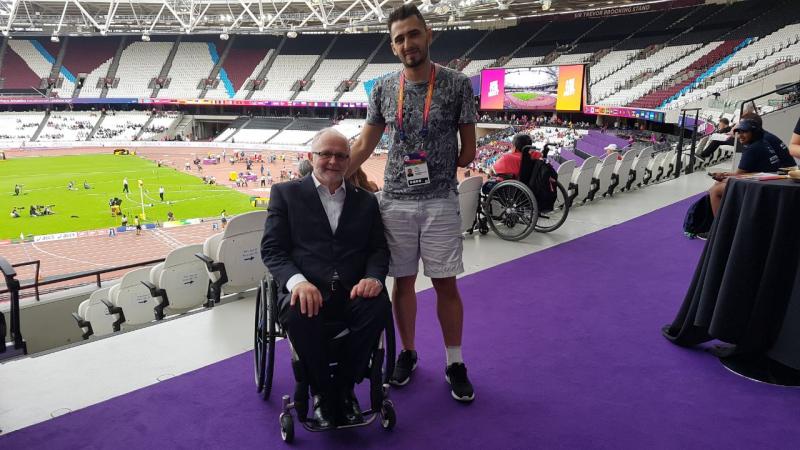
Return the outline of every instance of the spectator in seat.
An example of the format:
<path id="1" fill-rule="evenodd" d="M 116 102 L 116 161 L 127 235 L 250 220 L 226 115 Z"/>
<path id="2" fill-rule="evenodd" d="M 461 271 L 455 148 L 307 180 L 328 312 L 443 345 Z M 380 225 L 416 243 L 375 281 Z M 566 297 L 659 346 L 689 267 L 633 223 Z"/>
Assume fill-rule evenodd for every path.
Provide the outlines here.
<path id="1" fill-rule="evenodd" d="M 734 145 L 735 141 L 730 124 L 730 121 L 726 118 L 721 118 L 716 129 L 716 133 L 721 134 L 729 134 L 730 136 L 726 141 L 710 140 L 699 156 L 704 159 L 705 159 L 713 155 L 720 145 Z"/>
<path id="2" fill-rule="evenodd" d="M 717 181 L 709 191 L 712 211 L 715 217 L 717 215 L 725 190 L 727 178 L 732 175 L 763 172 L 776 172 L 779 168 L 793 166 L 795 162 L 789 153 L 787 146 L 773 134 L 763 130 L 761 118 L 754 113 L 744 114 L 734 129 L 738 140 L 744 147 L 739 165 L 735 173 L 715 173 L 710 175 Z"/>

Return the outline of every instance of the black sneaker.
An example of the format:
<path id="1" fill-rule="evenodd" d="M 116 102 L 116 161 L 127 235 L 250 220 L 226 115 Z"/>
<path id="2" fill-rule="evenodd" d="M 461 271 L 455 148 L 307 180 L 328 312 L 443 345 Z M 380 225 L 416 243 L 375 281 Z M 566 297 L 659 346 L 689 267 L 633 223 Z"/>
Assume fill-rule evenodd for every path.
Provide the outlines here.
<path id="1" fill-rule="evenodd" d="M 415 370 L 417 363 L 417 355 L 416 351 L 410 350 L 402 350 L 398 356 L 396 364 L 392 375 L 390 379 L 390 384 L 397 386 L 404 386 L 410 381 L 411 373 Z"/>
<path id="2" fill-rule="evenodd" d="M 469 402 L 473 401 L 475 396 L 473 387 L 467 376 L 467 370 L 464 363 L 454 363 L 446 368 L 446 381 L 450 384 L 452 397 L 457 400 L 463 402 Z"/>

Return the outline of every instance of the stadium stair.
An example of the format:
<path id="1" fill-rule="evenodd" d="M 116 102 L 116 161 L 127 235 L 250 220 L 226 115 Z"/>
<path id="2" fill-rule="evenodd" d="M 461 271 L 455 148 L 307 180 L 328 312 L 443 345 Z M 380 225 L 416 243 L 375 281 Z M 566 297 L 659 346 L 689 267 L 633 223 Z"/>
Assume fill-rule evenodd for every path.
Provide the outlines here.
<path id="1" fill-rule="evenodd" d="M 119 67 L 122 54 L 127 45 L 127 36 L 123 36 L 116 51 L 114 57 L 106 75 L 106 78 L 115 79 Z M 100 94 L 100 98 L 106 98 L 108 93 L 108 86 L 104 85 Z"/>
<path id="2" fill-rule="evenodd" d="M 268 56 L 268 60 L 261 70 L 255 80 L 264 82 L 266 77 L 280 52 L 285 44 L 288 38 L 284 36 L 276 49 Z M 251 89 L 244 98 L 250 100 L 255 92 L 255 86 L 251 86 Z"/>
<path id="3" fill-rule="evenodd" d="M 86 141 L 91 141 L 97 132 L 100 128 L 103 122 L 106 117 L 106 113 L 104 112 L 103 112 L 93 127 L 86 139 Z"/>
<path id="4" fill-rule="evenodd" d="M 173 44 L 171 49 L 166 60 L 163 65 L 161 70 L 158 75 L 158 79 L 166 79 L 169 73 L 176 54 L 180 45 L 181 39 L 182 41 L 182 36 L 178 36 Z M 162 88 L 157 83 L 154 87 L 150 97 L 153 98 L 157 98 L 159 92 Z"/>
<path id="5" fill-rule="evenodd" d="M 32 136 L 30 140 L 31 142 L 35 142 L 42 131 L 45 127 L 49 119 L 51 113 L 49 109 L 47 110 L 46 110 L 42 120 L 34 134 Z"/>
<path id="6" fill-rule="evenodd" d="M 338 93 L 336 95 L 333 99 L 333 101 L 338 101 L 347 91 L 345 85 L 346 83 L 354 87 L 354 89 L 359 87 L 358 78 L 372 61 L 378 52 L 383 46 L 388 45 L 389 36 L 387 35 L 381 39 L 378 45 L 374 48 L 370 54 L 362 63 L 350 77 L 337 88 Z"/>
<path id="7" fill-rule="evenodd" d="M 303 78 L 299 80 L 292 86 L 292 90 L 294 90 L 294 93 L 289 100 L 295 100 L 303 90 L 308 90 L 314 82 L 313 78 L 322 63 L 330 52 L 333 47 L 338 40 L 338 36 L 334 36 L 323 53 L 319 57 Z M 306 82 L 305 86 L 301 85 L 301 80 Z"/>
<path id="8" fill-rule="evenodd" d="M 229 97 L 232 98 L 235 94 L 235 90 L 223 66 L 224 63 L 236 39 L 236 35 L 234 35 L 229 37 L 228 43 L 222 53 L 215 60 L 215 64 L 207 78 L 213 80 L 219 76 L 221 81 L 225 86 Z M 208 45 L 213 59 L 216 53 L 215 43 L 209 41 Z M 198 97 L 204 99 L 208 91 L 208 85 L 204 84 L 204 86 Z"/>
<path id="9" fill-rule="evenodd" d="M 66 78 L 71 82 L 73 87 L 74 87 L 76 79 L 67 69 L 63 67 L 63 62 L 67 47 L 69 43 L 69 37 L 65 37 L 62 42 L 50 73 L 50 78 L 58 80 L 59 76 L 63 75 Z M 48 86 L 47 94 L 48 98 L 53 90 L 53 86 Z"/>
<path id="10" fill-rule="evenodd" d="M 137 141 L 141 139 L 142 135 L 147 128 L 152 124 L 154 118 L 154 114 L 150 114 L 147 120 L 138 131 L 133 139 Z M 94 129 L 93 132 L 94 134 Z"/>

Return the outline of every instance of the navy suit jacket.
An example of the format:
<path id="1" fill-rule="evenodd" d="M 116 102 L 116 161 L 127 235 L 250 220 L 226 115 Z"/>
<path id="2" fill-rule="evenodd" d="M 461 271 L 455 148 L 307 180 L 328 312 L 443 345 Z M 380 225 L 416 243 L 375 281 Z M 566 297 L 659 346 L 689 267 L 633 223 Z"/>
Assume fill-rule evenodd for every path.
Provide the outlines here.
<path id="1" fill-rule="evenodd" d="M 319 289 L 326 300 L 330 297 L 330 282 L 335 271 L 339 276 L 341 284 L 349 290 L 363 278 L 375 278 L 385 285 L 389 262 L 389 253 L 377 200 L 372 193 L 346 183 L 346 195 L 337 230 L 333 233 L 312 177 L 310 175 L 298 180 L 277 184 L 272 187 L 264 233 L 261 243 L 262 260 L 279 285 L 279 300 L 282 304 L 288 295 L 285 285 L 291 276 L 301 273 Z"/>

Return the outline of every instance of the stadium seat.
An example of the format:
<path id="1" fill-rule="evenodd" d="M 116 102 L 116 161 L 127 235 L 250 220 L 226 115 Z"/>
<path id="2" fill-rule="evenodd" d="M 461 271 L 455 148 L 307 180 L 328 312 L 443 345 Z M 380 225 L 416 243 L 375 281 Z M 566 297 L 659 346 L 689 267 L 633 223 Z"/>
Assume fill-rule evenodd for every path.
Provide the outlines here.
<path id="1" fill-rule="evenodd" d="M 653 149 L 649 147 L 644 149 L 639 153 L 634 162 L 632 167 L 633 177 L 629 182 L 629 185 L 625 188 L 629 190 L 633 187 L 644 187 L 650 180 L 651 174 L 648 173 L 648 164 L 651 162 Z"/>
<path id="2" fill-rule="evenodd" d="M 169 253 L 164 262 L 158 264 L 151 269 L 148 282 L 141 282 L 150 290 L 151 296 L 155 298 L 158 304 L 155 308 L 157 321 L 163 319 L 166 314 L 179 314 L 201 306 L 207 303 L 209 279 L 204 263 L 194 255 L 202 251 L 202 244 L 196 244 L 178 248 Z"/>
<path id="3" fill-rule="evenodd" d="M 606 156 L 596 168 L 592 182 L 593 186 L 588 195 L 588 200 L 593 200 L 598 193 L 602 196 L 606 196 L 610 191 L 610 187 L 612 183 L 612 177 L 617 161 L 618 154 L 614 153 Z"/>
<path id="4" fill-rule="evenodd" d="M 205 265 L 211 282 L 210 287 L 210 297 L 214 303 L 219 303 L 221 295 L 241 292 L 257 287 L 259 281 L 266 276 L 266 269 L 260 258 L 260 242 L 263 234 L 267 213 L 264 209 L 242 214 L 231 219 L 224 231 L 210 237 L 203 243 L 202 253 L 195 254 Z"/>
<path id="5" fill-rule="evenodd" d="M 576 164 L 574 160 L 566 160 L 560 164 L 557 170 L 558 179 L 561 184 L 566 188 L 568 188 L 572 178 L 575 168 L 575 164 Z"/>
<path id="6" fill-rule="evenodd" d="M 473 176 L 462 181 L 458 186 L 460 214 L 462 223 L 461 228 L 462 232 L 471 230 L 473 226 L 478 209 L 480 198 L 480 193 L 483 182 L 483 177 Z"/>
<path id="7" fill-rule="evenodd" d="M 609 195 L 612 195 L 617 188 L 621 191 L 627 190 L 630 185 L 629 181 L 636 175 L 632 170 L 633 162 L 640 152 L 633 150 L 629 150 L 623 155 L 621 160 L 616 161 L 612 176 L 612 181 L 608 191 Z"/>
<path id="8" fill-rule="evenodd" d="M 648 181 L 648 184 L 661 181 L 662 177 L 664 174 L 663 164 L 665 160 L 670 152 L 664 151 L 665 152 L 660 152 L 654 155 L 649 164 L 648 169 L 651 175 Z"/>
<path id="9" fill-rule="evenodd" d="M 158 304 L 155 299 L 151 296 L 149 291 L 142 283 L 142 281 L 148 281 L 152 267 L 144 267 L 127 272 L 121 279 L 119 283 L 111 287 L 109 291 L 109 299 L 112 305 L 121 308 L 124 314 L 125 320 L 123 324 L 123 328 L 127 328 L 148 323 L 155 319 L 155 308 Z"/>
<path id="10" fill-rule="evenodd" d="M 93 292 L 88 299 L 80 303 L 77 313 L 71 313 L 83 331 L 83 339 L 87 339 L 91 336 L 104 336 L 120 330 L 120 324 L 125 320 L 121 312 L 112 312 L 108 302 L 110 287 L 101 288 Z"/>
<path id="11" fill-rule="evenodd" d="M 592 156 L 585 160 L 578 171 L 574 173 L 569 189 L 570 193 L 570 201 L 572 206 L 577 206 L 586 202 L 591 189 L 594 173 L 599 161 L 597 157 Z M 581 201 L 577 204 L 575 202 L 576 198 Z"/>

